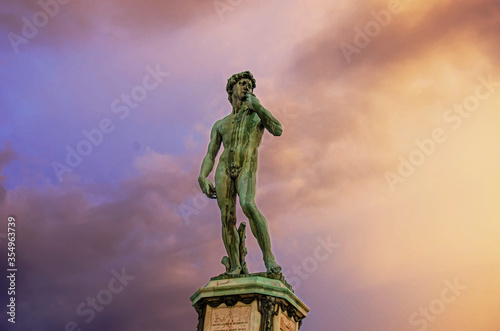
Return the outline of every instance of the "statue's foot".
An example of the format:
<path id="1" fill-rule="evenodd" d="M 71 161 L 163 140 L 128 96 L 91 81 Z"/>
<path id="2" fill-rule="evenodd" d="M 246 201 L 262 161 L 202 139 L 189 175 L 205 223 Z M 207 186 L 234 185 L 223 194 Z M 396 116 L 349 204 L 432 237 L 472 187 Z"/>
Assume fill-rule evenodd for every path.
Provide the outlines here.
<path id="1" fill-rule="evenodd" d="M 242 269 L 241 267 L 237 267 L 237 268 L 230 270 L 232 271 L 226 272 L 226 274 L 231 275 L 237 275 L 241 274 Z"/>
<path id="2" fill-rule="evenodd" d="M 276 273 L 276 274 L 281 272 L 282 268 L 280 265 L 279 266 L 275 260 L 270 260 L 272 261 L 265 261 L 265 265 L 267 270 L 267 273 Z"/>

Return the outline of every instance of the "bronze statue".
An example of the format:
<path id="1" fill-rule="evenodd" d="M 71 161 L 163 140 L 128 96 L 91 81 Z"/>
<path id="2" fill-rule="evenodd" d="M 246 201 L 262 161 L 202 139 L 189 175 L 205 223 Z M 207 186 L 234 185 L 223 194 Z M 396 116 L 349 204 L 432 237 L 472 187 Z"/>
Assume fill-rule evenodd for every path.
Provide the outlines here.
<path id="1" fill-rule="evenodd" d="M 271 249 L 271 244 L 267 221 L 257 207 L 255 202 L 258 149 L 265 129 L 275 136 L 280 136 L 283 131 L 282 125 L 268 110 L 263 107 L 253 92 L 256 82 L 253 76 L 248 70 L 234 75 L 228 79 L 226 89 L 232 108 L 231 114 L 217 121 L 212 129 L 207 153 L 203 160 L 198 181 L 203 193 L 212 199 L 216 199 L 221 212 L 223 241 L 229 258 L 229 262 L 227 274 L 234 275 L 248 272 L 242 264 L 241 256 L 247 254 L 240 254 L 240 235 L 236 227 L 236 195 L 238 195 L 241 207 L 249 221 L 252 233 L 256 238 L 262 251 L 265 265 L 268 273 L 279 273 L 282 267 L 277 264 Z M 213 166 L 222 142 L 224 149 L 215 172 L 215 188 L 208 178 Z"/>

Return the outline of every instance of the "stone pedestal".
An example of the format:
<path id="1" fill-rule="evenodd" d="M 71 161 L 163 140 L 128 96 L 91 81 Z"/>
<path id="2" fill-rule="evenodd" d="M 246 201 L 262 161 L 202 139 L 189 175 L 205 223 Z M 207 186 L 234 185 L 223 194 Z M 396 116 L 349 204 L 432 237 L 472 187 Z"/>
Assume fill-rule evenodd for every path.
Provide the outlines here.
<path id="1" fill-rule="evenodd" d="M 198 331 L 298 331 L 309 309 L 293 292 L 282 276 L 274 277 L 262 274 L 214 277 L 205 287 L 199 289 L 190 299 L 199 316 Z"/>

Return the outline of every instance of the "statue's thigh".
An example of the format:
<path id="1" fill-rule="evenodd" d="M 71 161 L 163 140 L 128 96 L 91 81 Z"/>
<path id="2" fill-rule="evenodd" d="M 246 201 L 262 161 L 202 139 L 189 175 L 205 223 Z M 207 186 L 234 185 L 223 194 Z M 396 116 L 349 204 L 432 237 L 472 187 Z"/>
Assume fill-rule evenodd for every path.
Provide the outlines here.
<path id="1" fill-rule="evenodd" d="M 256 192 L 256 173 L 250 170 L 242 172 L 238 178 L 236 187 L 240 200 L 240 202 L 245 201 L 249 201 L 253 202 L 255 198 Z"/>
<path id="2" fill-rule="evenodd" d="M 234 205 L 236 197 L 236 193 L 234 180 L 222 169 L 218 168 L 215 175 L 215 184 L 217 199 L 220 208 L 227 205 Z"/>

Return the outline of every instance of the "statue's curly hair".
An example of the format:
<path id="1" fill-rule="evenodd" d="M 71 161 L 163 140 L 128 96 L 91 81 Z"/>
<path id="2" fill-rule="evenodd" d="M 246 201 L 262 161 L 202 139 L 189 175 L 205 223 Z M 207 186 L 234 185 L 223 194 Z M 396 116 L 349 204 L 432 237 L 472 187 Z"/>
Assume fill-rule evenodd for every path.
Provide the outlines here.
<path id="1" fill-rule="evenodd" d="M 256 81 L 251 72 L 249 71 L 245 71 L 233 75 L 228 79 L 226 87 L 226 90 L 228 94 L 228 99 L 231 104 L 232 101 L 233 86 L 240 80 L 245 78 L 249 79 L 252 83 L 252 89 L 256 89 Z"/>

